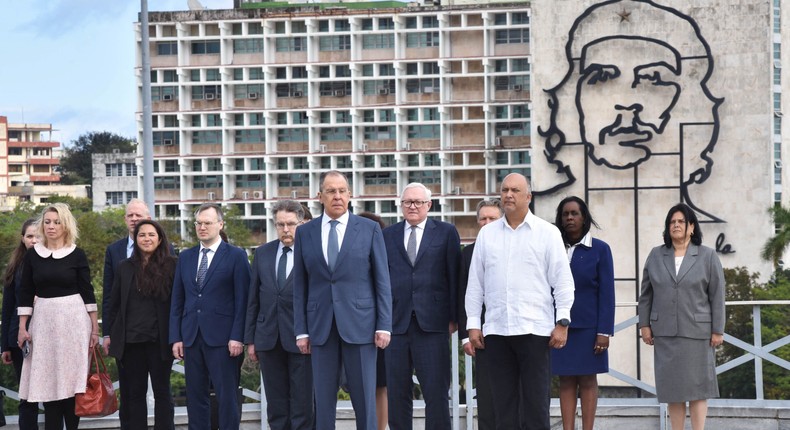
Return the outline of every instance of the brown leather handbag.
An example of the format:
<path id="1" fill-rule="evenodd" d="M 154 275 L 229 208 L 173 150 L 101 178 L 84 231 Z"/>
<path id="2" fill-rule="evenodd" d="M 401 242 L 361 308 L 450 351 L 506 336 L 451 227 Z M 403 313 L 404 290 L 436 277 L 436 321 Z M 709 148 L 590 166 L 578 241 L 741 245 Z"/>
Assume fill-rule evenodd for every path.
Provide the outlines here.
<path id="1" fill-rule="evenodd" d="M 91 372 L 88 377 L 86 389 L 85 393 L 77 393 L 75 400 L 75 415 L 82 417 L 103 417 L 115 413 L 118 409 L 118 404 L 113 385 L 100 352 L 98 352 L 99 347 L 98 345 L 92 349 L 91 367 L 95 369 L 95 373 Z M 101 369 L 98 367 L 101 362 Z"/>

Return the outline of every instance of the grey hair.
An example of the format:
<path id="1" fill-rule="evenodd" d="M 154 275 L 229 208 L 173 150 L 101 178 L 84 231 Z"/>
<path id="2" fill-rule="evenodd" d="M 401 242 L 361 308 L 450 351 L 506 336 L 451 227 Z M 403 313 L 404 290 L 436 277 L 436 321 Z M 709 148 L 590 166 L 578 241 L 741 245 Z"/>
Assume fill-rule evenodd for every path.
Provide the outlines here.
<path id="1" fill-rule="evenodd" d="M 305 213 L 304 206 L 300 203 L 294 200 L 281 200 L 276 202 L 272 208 L 272 212 L 274 217 L 276 217 L 277 213 L 281 211 L 289 212 L 296 214 L 297 220 L 301 222 L 305 218 Z"/>
<path id="2" fill-rule="evenodd" d="M 405 186 L 401 194 L 401 196 L 404 194 L 407 189 L 414 188 L 419 188 L 423 190 L 425 194 L 426 198 L 426 200 L 431 200 L 431 194 L 432 196 L 431 190 L 427 188 L 424 184 L 417 182 L 412 182 Z"/>
<path id="3" fill-rule="evenodd" d="M 500 211 L 500 216 L 504 214 L 504 209 L 502 204 L 500 200 L 496 199 L 485 199 L 480 201 L 477 205 L 476 210 L 478 220 L 480 215 L 480 210 L 484 207 L 495 207 Z"/>

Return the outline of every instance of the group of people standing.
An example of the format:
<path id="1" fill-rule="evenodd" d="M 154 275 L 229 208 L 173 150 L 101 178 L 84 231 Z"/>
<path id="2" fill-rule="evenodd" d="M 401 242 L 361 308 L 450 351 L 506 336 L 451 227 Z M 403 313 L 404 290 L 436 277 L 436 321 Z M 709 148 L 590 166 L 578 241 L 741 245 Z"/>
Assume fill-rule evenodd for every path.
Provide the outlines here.
<path id="1" fill-rule="evenodd" d="M 123 429 L 147 428 L 146 394 L 150 377 L 155 400 L 154 429 L 173 429 L 173 401 L 170 389 L 170 369 L 174 359 L 184 360 L 190 430 L 210 428 L 210 385 L 217 392 L 219 429 L 239 428 L 241 410 L 237 393 L 243 352 L 260 364 L 268 406 L 267 417 L 271 429 L 334 429 L 340 375 L 347 384 L 359 429 L 412 429 L 413 373 L 417 376 L 426 406 L 426 429 L 451 429 L 448 391 L 451 380 L 449 338 L 457 329 L 466 353 L 475 357 L 480 429 L 549 429 L 550 374 L 559 375 L 563 429 L 573 429 L 578 394 L 581 398 L 583 429 L 592 429 L 597 401 L 597 373 L 607 373 L 609 340 L 614 333 L 614 276 L 612 252 L 606 243 L 591 236 L 591 226 L 597 226 L 584 200 L 572 196 L 559 203 L 554 225 L 535 216 L 529 208 L 532 196 L 528 180 L 520 174 L 507 175 L 501 184 L 501 200 L 484 200 L 477 206 L 478 240 L 462 250 L 455 226 L 429 217 L 432 191 L 420 183 L 410 183 L 401 192 L 402 221 L 385 229 L 374 214 L 351 214 L 349 180 L 339 171 L 322 173 L 318 196 L 324 212 L 314 220 L 298 201 L 280 200 L 271 208 L 278 238 L 256 249 L 251 266 L 244 250 L 222 241 L 223 211 L 218 205 L 202 204 L 195 212 L 195 231 L 200 244 L 175 256 L 164 231 L 140 199 L 129 202 L 124 218 L 130 235 L 107 247 L 104 272 L 103 347 L 118 362 L 121 397 L 120 422 Z M 20 429 L 36 428 L 38 402 L 44 402 L 45 429 L 76 429 L 80 419 L 74 415 L 74 394 L 84 392 L 89 350 L 99 343 L 97 308 L 85 252 L 76 247 L 77 224 L 66 205 L 54 204 L 45 208 L 39 220 L 24 223 L 21 240 L 6 270 L 3 312 L 3 362 L 13 362 L 20 377 Z M 717 395 L 713 350 L 723 341 L 724 309 L 722 268 L 714 251 L 701 245 L 702 232 L 694 213 L 682 203 L 668 211 L 663 244 L 652 251 L 645 265 L 639 308 L 641 335 L 646 344 L 655 345 L 656 381 L 659 401 L 669 402 L 673 428 L 682 429 L 686 401 L 690 401 L 693 429 L 704 427 L 706 399 Z"/>

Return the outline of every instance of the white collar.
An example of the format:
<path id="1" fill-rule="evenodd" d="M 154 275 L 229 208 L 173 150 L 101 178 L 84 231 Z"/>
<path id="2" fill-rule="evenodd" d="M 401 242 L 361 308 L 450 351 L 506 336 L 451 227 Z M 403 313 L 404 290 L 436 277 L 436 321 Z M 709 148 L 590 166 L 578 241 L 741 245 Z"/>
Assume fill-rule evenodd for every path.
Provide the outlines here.
<path id="1" fill-rule="evenodd" d="M 76 248 L 75 244 L 55 250 L 54 251 L 47 248 L 41 243 L 38 243 L 34 245 L 35 252 L 42 258 L 47 258 L 51 256 L 55 259 L 61 259 L 71 254 Z"/>

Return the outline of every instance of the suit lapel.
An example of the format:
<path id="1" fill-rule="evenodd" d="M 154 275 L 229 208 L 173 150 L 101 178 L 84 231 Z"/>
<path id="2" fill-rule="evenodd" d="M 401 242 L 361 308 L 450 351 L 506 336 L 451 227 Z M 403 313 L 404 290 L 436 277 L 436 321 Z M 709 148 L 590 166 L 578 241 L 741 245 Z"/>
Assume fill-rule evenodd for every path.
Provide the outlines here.
<path id="1" fill-rule="evenodd" d="M 419 246 L 417 254 L 414 265 L 416 265 L 427 251 L 431 244 L 437 237 L 435 233 L 436 224 L 432 219 L 428 219 L 425 225 L 424 231 Z"/>
<path id="2" fill-rule="evenodd" d="M 697 245 L 689 244 L 689 245 L 678 272 L 677 279 L 678 283 L 686 275 L 696 262 L 699 251 L 699 247 Z"/>
<path id="3" fill-rule="evenodd" d="M 299 228 L 305 228 L 308 233 L 306 238 L 309 248 L 318 252 L 322 267 L 327 271 L 329 271 L 328 265 L 324 256 L 322 240 L 322 235 L 323 217 L 326 215 L 321 215 L 323 216 Z M 306 251 L 308 248 L 304 248 Z"/>
<path id="4" fill-rule="evenodd" d="M 348 223 L 338 255 L 335 265 L 334 271 L 337 271 L 340 265 L 342 264 L 346 254 L 350 252 L 349 248 L 352 246 L 353 241 L 352 236 L 357 237 L 359 228 L 359 223 L 355 215 L 349 213 Z"/>
<path id="5" fill-rule="evenodd" d="M 405 232 L 407 224 L 406 220 L 396 224 L 394 228 L 397 234 L 394 235 L 394 240 L 396 240 L 396 247 L 406 262 L 410 261 L 407 253 L 406 246 L 404 242 Z"/>
<path id="6" fill-rule="evenodd" d="M 674 281 L 677 281 L 675 266 L 675 262 L 674 251 L 672 247 L 668 248 L 664 247 L 663 249 L 664 255 L 663 262 L 667 270 Z"/>

